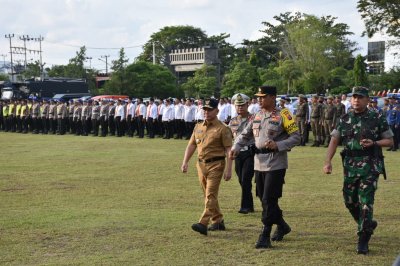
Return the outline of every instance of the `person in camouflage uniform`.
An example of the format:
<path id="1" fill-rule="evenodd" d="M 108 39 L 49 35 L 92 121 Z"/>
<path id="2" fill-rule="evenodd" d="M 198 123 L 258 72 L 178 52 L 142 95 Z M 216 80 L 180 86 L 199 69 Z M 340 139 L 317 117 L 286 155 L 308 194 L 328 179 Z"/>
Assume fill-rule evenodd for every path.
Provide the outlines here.
<path id="1" fill-rule="evenodd" d="M 336 107 L 336 120 L 334 122 L 334 129 L 338 123 L 340 118 L 346 113 L 346 108 L 344 104 L 342 103 L 341 102 L 341 96 L 339 95 L 337 96 L 336 97 L 335 105 Z M 328 143 L 329 145 L 329 142 Z"/>
<path id="2" fill-rule="evenodd" d="M 357 254 L 367 254 L 369 250 L 368 244 L 374 230 L 377 226 L 377 222 L 373 218 L 373 211 L 374 197 L 377 186 L 378 178 L 380 174 L 384 173 L 383 161 L 383 157 L 379 156 L 380 148 L 386 146 L 391 146 L 393 142 L 393 133 L 389 127 L 385 117 L 378 113 L 367 109 L 367 105 L 369 100 L 368 93 L 368 89 L 363 87 L 354 87 L 351 101 L 353 109 L 341 118 L 337 127 L 331 134 L 331 141 L 329 145 L 323 170 L 327 174 L 332 173 L 332 166 L 331 161 L 336 151 L 338 144 L 342 141 L 344 149 L 341 153 L 343 161 L 344 173 L 343 195 L 346 207 L 350 212 L 352 216 L 358 224 L 358 238 Z"/>
<path id="3" fill-rule="evenodd" d="M 328 96 L 327 100 L 327 104 L 325 106 L 323 110 L 323 126 L 325 133 L 326 138 L 327 136 L 327 143 L 325 147 L 328 147 L 330 140 L 330 134 L 335 126 L 334 123 L 336 120 L 336 116 L 337 110 L 336 112 L 336 107 L 333 103 L 333 98 L 332 96 Z"/>

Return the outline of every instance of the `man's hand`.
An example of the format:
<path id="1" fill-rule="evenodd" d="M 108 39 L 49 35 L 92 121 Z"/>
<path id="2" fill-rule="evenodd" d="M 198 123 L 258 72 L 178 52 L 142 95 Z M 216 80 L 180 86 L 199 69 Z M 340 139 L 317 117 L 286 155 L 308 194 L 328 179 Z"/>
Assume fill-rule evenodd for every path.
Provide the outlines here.
<path id="1" fill-rule="evenodd" d="M 229 181 L 230 180 L 232 176 L 232 172 L 230 171 L 225 171 L 224 175 L 224 179 L 225 181 Z"/>
<path id="2" fill-rule="evenodd" d="M 188 167 L 188 163 L 183 162 L 181 168 L 182 173 L 187 173 Z"/>
<path id="3" fill-rule="evenodd" d="M 332 166 L 331 162 L 325 162 L 323 169 L 324 173 L 327 174 L 331 174 L 332 172 Z"/>
<path id="4" fill-rule="evenodd" d="M 370 139 L 363 139 L 360 141 L 360 145 L 364 148 L 368 148 L 374 145 L 374 141 Z"/>
<path id="5" fill-rule="evenodd" d="M 265 142 L 265 145 L 267 149 L 273 150 L 277 150 L 278 148 L 276 142 L 271 140 L 269 140 Z"/>
<path id="6" fill-rule="evenodd" d="M 234 160 L 237 156 L 239 152 L 235 151 L 236 150 L 231 150 L 229 154 L 229 158 L 232 160 Z"/>

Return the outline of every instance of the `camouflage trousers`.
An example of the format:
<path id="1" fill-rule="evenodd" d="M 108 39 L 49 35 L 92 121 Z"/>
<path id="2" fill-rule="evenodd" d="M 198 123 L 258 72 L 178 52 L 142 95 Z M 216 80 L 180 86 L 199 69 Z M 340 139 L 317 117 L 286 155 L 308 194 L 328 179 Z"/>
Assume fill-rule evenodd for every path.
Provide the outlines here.
<path id="1" fill-rule="evenodd" d="M 363 232 L 373 233 L 373 229 L 371 224 L 373 216 L 373 208 L 375 192 L 377 188 L 378 175 L 367 175 L 365 176 L 359 176 L 351 177 L 345 176 L 344 180 L 343 189 L 343 194 L 345 205 L 355 220 L 358 224 L 358 234 L 361 234 Z"/>

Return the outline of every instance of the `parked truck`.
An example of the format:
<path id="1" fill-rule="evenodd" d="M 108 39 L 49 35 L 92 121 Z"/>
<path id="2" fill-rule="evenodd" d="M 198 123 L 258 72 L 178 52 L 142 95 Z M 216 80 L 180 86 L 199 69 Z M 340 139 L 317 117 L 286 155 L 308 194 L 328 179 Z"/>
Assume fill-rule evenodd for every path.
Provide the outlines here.
<path id="1" fill-rule="evenodd" d="M 32 79 L 21 82 L 4 82 L 1 86 L 1 99 L 16 99 L 27 98 L 33 96 L 43 98 L 51 98 L 57 94 L 90 94 L 89 88 L 87 83 L 85 79 L 61 78 L 46 78 L 43 80 L 36 80 Z"/>

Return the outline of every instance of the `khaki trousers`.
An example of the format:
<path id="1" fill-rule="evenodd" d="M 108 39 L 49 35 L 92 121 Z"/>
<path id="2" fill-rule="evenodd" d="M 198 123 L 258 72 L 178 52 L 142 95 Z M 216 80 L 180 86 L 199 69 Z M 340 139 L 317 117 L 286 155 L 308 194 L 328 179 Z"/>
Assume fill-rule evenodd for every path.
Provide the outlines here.
<path id="1" fill-rule="evenodd" d="M 322 139 L 321 134 L 321 130 L 320 119 L 318 118 L 311 118 L 311 128 L 314 136 L 314 140 L 317 142 L 320 142 Z"/>
<path id="2" fill-rule="evenodd" d="M 203 191 L 204 195 L 205 208 L 199 222 L 202 224 L 207 226 L 211 220 L 212 223 L 218 223 L 222 221 L 223 216 L 220 209 L 218 201 L 218 195 L 220 183 L 224 172 L 225 164 L 225 160 L 215 161 L 216 162 L 206 163 L 198 162 L 197 166 L 199 181 Z"/>

